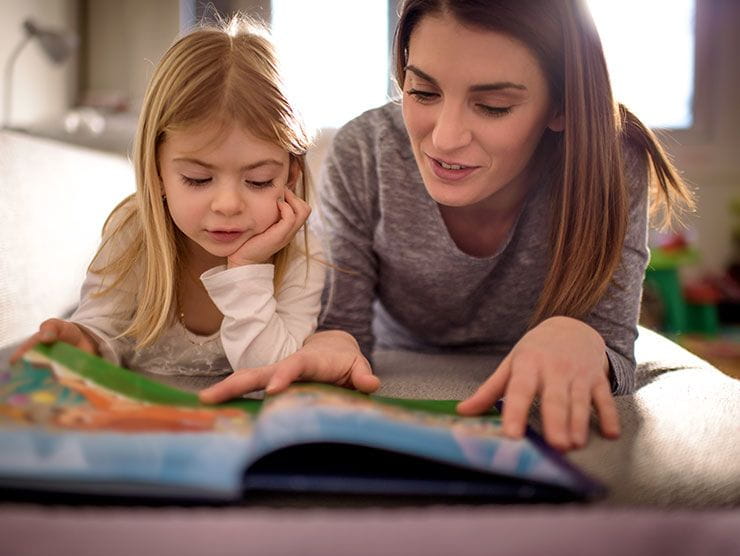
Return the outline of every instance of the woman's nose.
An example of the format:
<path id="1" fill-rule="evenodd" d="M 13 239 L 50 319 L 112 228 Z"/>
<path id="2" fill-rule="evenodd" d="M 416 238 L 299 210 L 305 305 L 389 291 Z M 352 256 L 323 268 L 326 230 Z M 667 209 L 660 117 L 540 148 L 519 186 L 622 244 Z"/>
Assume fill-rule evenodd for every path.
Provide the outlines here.
<path id="1" fill-rule="evenodd" d="M 449 104 L 443 104 L 438 113 L 433 132 L 432 139 L 435 148 L 440 152 L 450 152 L 463 147 L 470 143 L 472 138 L 472 133 L 466 123 L 465 117 L 462 109 Z"/>

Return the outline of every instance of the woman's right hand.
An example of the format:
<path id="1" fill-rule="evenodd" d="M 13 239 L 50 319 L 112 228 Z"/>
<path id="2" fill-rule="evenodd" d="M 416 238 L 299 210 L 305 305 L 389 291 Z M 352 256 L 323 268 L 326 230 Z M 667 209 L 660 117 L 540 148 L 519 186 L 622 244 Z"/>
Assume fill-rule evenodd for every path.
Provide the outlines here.
<path id="1" fill-rule="evenodd" d="M 95 341 L 89 333 L 79 326 L 71 322 L 60 319 L 53 318 L 45 321 L 40 325 L 39 330 L 18 347 L 11 356 L 9 361 L 12 365 L 19 360 L 23 354 L 35 345 L 39 343 L 43 343 L 48 344 L 57 341 L 62 341 L 82 350 L 95 355 L 98 355 L 97 345 Z"/>
<path id="2" fill-rule="evenodd" d="M 306 340 L 302 348 L 295 353 L 276 363 L 261 367 L 237 370 L 228 377 L 199 393 L 200 400 L 205 403 L 217 403 L 240 396 L 256 390 L 265 389 L 268 394 L 274 394 L 283 391 L 292 383 L 298 381 L 313 381 L 331 383 L 369 393 L 378 389 L 380 381 L 372 372 L 369 362 L 362 354 L 356 340 L 348 333 L 337 330 L 316 332 Z"/>

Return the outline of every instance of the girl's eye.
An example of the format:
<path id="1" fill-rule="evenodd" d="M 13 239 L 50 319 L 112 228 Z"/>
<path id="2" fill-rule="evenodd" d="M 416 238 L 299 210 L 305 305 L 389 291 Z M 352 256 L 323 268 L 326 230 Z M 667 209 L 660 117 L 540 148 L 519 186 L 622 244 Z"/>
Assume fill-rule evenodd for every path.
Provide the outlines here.
<path id="1" fill-rule="evenodd" d="M 491 106 L 483 104 L 478 104 L 477 107 L 481 110 L 484 115 L 492 117 L 500 117 L 505 115 L 511 112 L 512 107 L 499 107 Z"/>
<path id="2" fill-rule="evenodd" d="M 184 184 L 195 187 L 202 186 L 206 184 L 211 181 L 211 178 L 192 178 L 185 175 L 181 175 L 181 178 Z"/>
<path id="3" fill-rule="evenodd" d="M 407 94 L 411 96 L 418 102 L 423 103 L 427 103 L 432 101 L 439 96 L 437 93 L 415 89 L 407 89 Z"/>
<path id="4" fill-rule="evenodd" d="M 259 182 L 255 181 L 247 181 L 248 185 L 256 189 L 261 189 L 271 187 L 273 184 L 273 180 L 269 180 L 267 181 L 263 181 Z"/>

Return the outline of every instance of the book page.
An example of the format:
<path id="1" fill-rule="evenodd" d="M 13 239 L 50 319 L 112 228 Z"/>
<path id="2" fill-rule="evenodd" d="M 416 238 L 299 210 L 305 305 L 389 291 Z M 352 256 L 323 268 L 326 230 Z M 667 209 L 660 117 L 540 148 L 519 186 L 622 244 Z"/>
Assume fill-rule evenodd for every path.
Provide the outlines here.
<path id="1" fill-rule="evenodd" d="M 527 437 L 517 440 L 504 437 L 501 432 L 501 420 L 498 414 L 475 417 L 464 417 L 454 414 L 455 401 L 435 401 L 378 399 L 351 391 L 324 385 L 296 384 L 284 393 L 266 399 L 254 435 L 255 455 L 262 455 L 296 444 L 316 442 L 332 442 L 373 447 L 459 466 L 479 471 L 556 485 L 567 489 L 580 489 L 582 478 L 545 446 Z"/>
<path id="2" fill-rule="evenodd" d="M 249 455 L 249 442 L 254 422 L 254 413 L 237 406 L 202 407 L 195 395 L 141 380 L 135 374 L 61 344 L 56 344 L 45 352 L 35 349 L 28 352 L 21 363 L 0 373 L 0 481 L 8 485 L 36 480 L 56 481 L 63 490 L 65 481 L 111 481 L 130 486 L 133 492 L 139 485 L 151 494 L 154 486 L 191 488 L 201 493 L 212 491 L 215 497 L 239 496 L 243 468 Z M 96 374 L 104 377 L 105 386 L 95 380 Z"/>

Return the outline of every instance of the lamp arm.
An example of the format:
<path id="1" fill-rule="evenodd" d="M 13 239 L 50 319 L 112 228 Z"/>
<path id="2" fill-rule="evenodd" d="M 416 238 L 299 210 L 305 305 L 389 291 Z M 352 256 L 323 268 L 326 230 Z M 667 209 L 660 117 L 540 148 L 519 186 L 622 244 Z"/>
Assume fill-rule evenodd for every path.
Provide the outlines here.
<path id="1" fill-rule="evenodd" d="M 31 34 L 25 34 L 22 40 L 15 48 L 9 57 L 5 65 L 4 72 L 4 87 L 5 87 L 3 99 L 3 112 L 2 129 L 10 129 L 10 118 L 12 103 L 12 82 L 14 65 L 20 53 L 31 38 Z"/>

